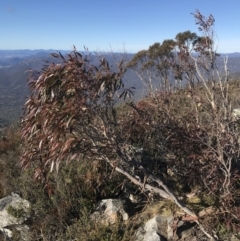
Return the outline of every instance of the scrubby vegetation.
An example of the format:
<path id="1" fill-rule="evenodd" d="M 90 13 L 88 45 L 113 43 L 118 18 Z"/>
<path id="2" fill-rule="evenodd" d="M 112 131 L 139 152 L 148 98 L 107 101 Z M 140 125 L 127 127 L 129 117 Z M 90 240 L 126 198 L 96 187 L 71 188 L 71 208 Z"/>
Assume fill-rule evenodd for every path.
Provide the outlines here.
<path id="1" fill-rule="evenodd" d="M 194 15 L 197 24 L 202 33 L 201 37 L 189 31 L 177 34 L 175 39 L 153 44 L 148 50 L 141 51 L 128 63 L 121 62 L 113 70 L 105 58 L 100 58 L 98 66 L 92 64 L 90 56 L 79 53 L 75 50 L 66 58 L 59 53 L 53 56 L 62 60 L 62 64 L 53 64 L 45 68 L 42 73 L 34 73 L 30 76 L 29 83 L 31 94 L 25 105 L 25 111 L 21 125 L 21 134 L 18 126 L 5 129 L 0 145 L 1 156 L 0 163 L 0 197 L 14 190 L 32 203 L 32 210 L 35 218 L 29 221 L 32 240 L 131 240 L 134 233 L 144 219 L 132 217 L 130 222 L 119 222 L 109 227 L 93 222 L 89 217 L 99 199 L 106 198 L 116 198 L 133 193 L 140 195 L 145 206 L 154 201 L 155 210 L 146 212 L 154 213 L 166 207 L 174 214 L 178 210 L 185 212 L 176 218 L 195 221 L 208 237 L 212 237 L 212 230 L 218 232 L 220 236 L 230 232 L 240 232 L 240 206 L 239 171 L 240 118 L 232 115 L 233 109 L 240 106 L 240 83 L 238 78 L 230 79 L 227 70 L 227 59 L 223 60 L 226 67 L 225 73 L 219 73 L 216 63 L 218 55 L 214 49 L 213 16 L 206 18 L 197 11 Z M 150 92 L 147 98 L 135 103 L 131 99 L 135 89 L 125 89 L 122 79 L 128 67 L 136 71 Z M 20 172 L 17 162 L 24 171 Z"/>

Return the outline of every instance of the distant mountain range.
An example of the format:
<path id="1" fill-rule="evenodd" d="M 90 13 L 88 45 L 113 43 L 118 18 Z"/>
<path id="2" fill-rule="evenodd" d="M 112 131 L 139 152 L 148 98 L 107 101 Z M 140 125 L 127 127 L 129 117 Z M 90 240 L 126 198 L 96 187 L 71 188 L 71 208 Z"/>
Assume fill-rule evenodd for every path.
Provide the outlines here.
<path id="1" fill-rule="evenodd" d="M 60 50 L 50 49 L 46 50 L 42 49 L 31 50 L 27 49 L 15 50 L 1 50 L 0 48 L 0 59 L 3 58 L 17 58 L 28 57 L 33 55 L 40 56 L 44 56 L 49 54 L 50 53 L 60 52 L 63 54 L 69 53 L 73 50 Z M 240 52 L 235 52 L 233 53 L 221 53 L 220 52 L 221 56 L 235 57 L 240 57 Z M 85 52 L 83 51 L 78 51 L 81 52 Z"/>
<path id="2" fill-rule="evenodd" d="M 224 53 L 220 54 L 222 56 L 228 56 L 229 58 L 238 57 L 239 58 L 240 57 L 240 53 L 239 52 L 235 52 L 233 53 L 226 53 L 228 54 Z"/>
<path id="3" fill-rule="evenodd" d="M 21 115 L 22 109 L 21 109 L 28 95 L 27 80 L 28 72 L 26 72 L 30 69 L 41 70 L 44 64 L 53 62 L 57 63 L 57 59 L 52 57 L 50 53 L 57 53 L 57 50 L 39 50 L 0 50 L 0 128 L 10 124 L 17 120 Z M 126 87 L 134 86 L 136 88 L 135 97 L 136 99 L 140 99 L 146 95 L 145 87 L 134 72 L 130 70 L 126 73 L 124 79 Z M 231 74 L 240 74 L 240 53 L 232 53 L 228 54 L 222 54 L 222 56 L 228 55 L 228 69 Z M 107 57 L 109 63 L 114 63 L 114 58 L 110 53 Z M 133 54 L 128 54 L 124 57 L 130 60 L 133 56 Z M 60 51 L 63 55 L 72 51 L 66 51 Z M 115 54 L 115 56 L 121 56 L 121 54 Z M 94 61 L 98 58 L 93 57 Z M 223 65 L 220 65 L 220 68 L 223 68 Z"/>
<path id="4" fill-rule="evenodd" d="M 62 53 L 67 53 L 71 51 L 69 50 L 56 50 L 52 49 L 46 50 L 42 49 L 32 50 L 27 49 L 24 49 L 20 50 L 0 50 L 0 58 L 9 58 L 13 57 L 14 58 L 18 57 L 19 58 L 26 57 L 34 55 L 39 55 L 51 53 L 58 51 L 60 51 Z"/>
<path id="5" fill-rule="evenodd" d="M 57 50 L 0 50 L 0 128 L 8 125 L 12 123 L 18 119 L 21 115 L 22 111 L 22 107 L 26 99 L 29 94 L 27 84 L 28 70 L 32 69 L 40 71 L 42 69 L 44 64 L 53 63 L 51 62 L 58 63 L 59 60 L 51 56 L 51 53 L 57 53 Z M 132 71 L 128 71 L 127 76 L 131 80 L 129 84 L 127 79 L 126 82 L 126 86 L 130 86 L 132 83 L 137 89 L 142 89 L 142 83 L 138 81 L 136 74 Z M 114 63 L 114 58 L 111 55 L 107 56 L 109 63 Z M 72 52 L 70 51 L 60 51 L 63 55 Z M 93 55 L 93 62 L 98 59 Z M 131 54 L 127 57 L 132 58 Z"/>

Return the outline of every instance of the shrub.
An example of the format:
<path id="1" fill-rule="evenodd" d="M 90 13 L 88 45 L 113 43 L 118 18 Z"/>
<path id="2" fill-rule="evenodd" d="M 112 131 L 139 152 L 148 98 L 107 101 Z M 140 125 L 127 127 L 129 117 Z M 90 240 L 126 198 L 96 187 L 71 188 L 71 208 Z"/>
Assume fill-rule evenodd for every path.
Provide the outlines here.
<path id="1" fill-rule="evenodd" d="M 71 192 L 74 178 L 66 177 L 67 173 L 59 177 L 51 171 L 61 172 L 60 164 L 78 162 L 82 177 L 76 178 L 83 197 L 101 197 L 110 192 L 119 181 L 122 189 L 127 186 L 124 178 L 128 179 L 145 193 L 154 193 L 177 204 L 189 217 L 196 222 L 208 237 L 212 238 L 211 234 L 207 233 L 200 222 L 196 212 L 210 205 L 220 208 L 215 212 L 220 221 L 229 219 L 228 227 L 238 229 L 239 207 L 238 199 L 239 195 L 239 119 L 232 118 L 232 103 L 227 70 L 222 77 L 218 71 L 216 62 L 218 55 L 214 49 L 214 37 L 212 30 L 214 19 L 211 14 L 207 19 L 197 10 L 194 14 L 196 22 L 203 34 L 201 37 L 188 31 L 178 34 L 175 40 L 165 40 L 162 44 L 154 43 L 148 50 L 140 51 L 127 66 L 136 71 L 149 89 L 149 97 L 137 103 L 129 102 L 118 106 L 121 98 L 131 97 L 132 89 L 124 89 L 122 78 L 126 70 L 124 63 L 120 62 L 115 72 L 105 59 L 99 59 L 99 65 L 92 65 L 89 57 L 74 50 L 66 59 L 60 53 L 53 56 L 61 59 L 63 63 L 50 65 L 39 75 L 30 78 L 29 83 L 31 94 L 25 105 L 25 110 L 22 122 L 23 151 L 20 162 L 22 169 L 33 168 L 35 180 L 42 182 L 43 187 L 55 207 L 51 210 L 61 216 L 67 217 L 74 206 L 68 200 L 62 203 L 70 208 L 61 209 L 59 197 L 66 192 Z M 200 207 L 192 204 L 187 198 L 187 190 L 194 190 L 199 193 Z M 114 175 L 113 186 L 108 188 L 107 178 L 111 179 Z M 105 238 L 113 231 L 104 230 Z M 186 88 L 181 88 L 184 81 L 188 82 Z M 55 234 L 55 225 L 49 232 Z M 83 189 L 83 183 L 87 184 L 87 191 Z M 67 227 L 64 220 L 61 227 Z M 206 200 L 206 195 L 210 195 L 210 199 Z M 124 175 L 121 178 L 116 172 Z M 184 202 L 178 201 L 181 196 Z M 76 207 L 76 213 L 81 212 Z"/>

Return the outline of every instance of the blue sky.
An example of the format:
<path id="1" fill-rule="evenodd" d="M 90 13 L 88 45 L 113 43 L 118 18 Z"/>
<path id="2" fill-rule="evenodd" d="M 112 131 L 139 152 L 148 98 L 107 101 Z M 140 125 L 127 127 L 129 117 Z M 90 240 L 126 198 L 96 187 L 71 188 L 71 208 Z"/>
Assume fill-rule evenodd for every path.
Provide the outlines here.
<path id="1" fill-rule="evenodd" d="M 143 49 L 147 49 L 151 45 L 156 42 L 161 42 L 165 39 L 170 39 L 175 38 L 176 34 L 188 30 L 197 32 L 197 27 L 192 14 L 197 8 L 205 16 L 212 14 L 215 18 L 215 29 L 218 39 L 218 52 L 225 53 L 236 52 L 240 52 L 240 0 L 127 0 L 0 0 L 0 49 L 44 49 L 71 50 L 74 43 L 78 50 L 82 50 L 84 46 L 88 47 L 90 51 L 119 51 L 136 52 Z"/>

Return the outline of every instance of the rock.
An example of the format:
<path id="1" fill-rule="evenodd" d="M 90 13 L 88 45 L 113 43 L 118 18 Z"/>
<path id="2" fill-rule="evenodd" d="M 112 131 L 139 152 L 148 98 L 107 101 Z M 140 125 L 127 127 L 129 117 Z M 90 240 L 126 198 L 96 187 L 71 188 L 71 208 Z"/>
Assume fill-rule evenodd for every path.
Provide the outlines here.
<path id="1" fill-rule="evenodd" d="M 148 221 L 145 225 L 144 228 L 140 228 L 137 232 L 136 235 L 137 241 L 149 241 L 151 240 L 156 241 L 160 241 L 172 238 L 173 236 L 172 224 L 173 218 L 172 216 L 160 216 L 158 215 Z"/>
<path id="2" fill-rule="evenodd" d="M 12 230 L 15 225 L 15 230 L 20 233 L 20 236 L 22 236 L 21 241 L 24 240 L 28 240 L 27 235 L 28 229 L 26 225 L 23 225 L 24 221 L 26 221 L 30 216 L 30 203 L 26 200 L 23 199 L 17 194 L 12 193 L 12 195 L 0 199 L 0 229 L 2 232 L 7 238 L 11 238 L 13 234 Z"/>
<path id="3" fill-rule="evenodd" d="M 129 216 L 127 212 L 125 210 L 126 202 L 125 200 L 115 199 L 105 199 L 100 202 L 97 208 L 97 211 L 95 212 L 91 215 L 91 219 L 98 221 L 104 224 L 113 224 L 117 222 L 122 220 L 124 221 L 128 220 Z"/>
<path id="4" fill-rule="evenodd" d="M 145 229 L 141 228 L 137 231 L 136 237 L 136 241 L 163 241 L 161 237 L 157 234 L 156 230 L 151 230 L 147 232 L 146 231 Z"/>
<path id="5" fill-rule="evenodd" d="M 234 110 L 233 108 L 232 115 L 235 119 L 236 118 L 240 117 L 240 108 L 235 108 Z"/>
<path id="6" fill-rule="evenodd" d="M 230 241 L 239 241 L 240 240 L 240 236 L 239 234 L 237 238 L 237 235 L 233 235 L 230 237 Z"/>

